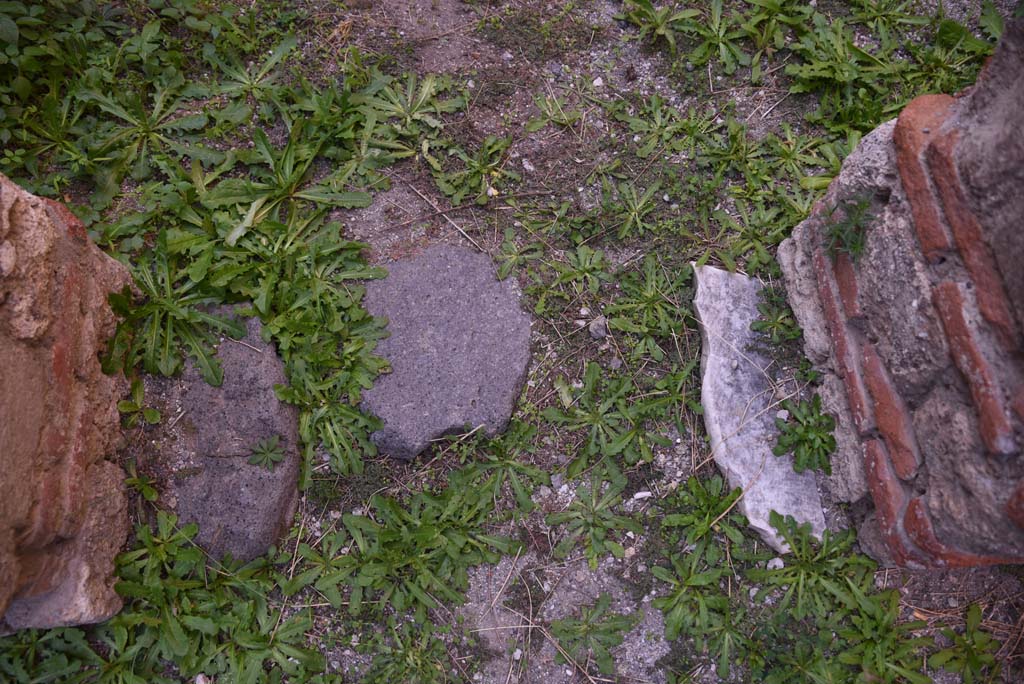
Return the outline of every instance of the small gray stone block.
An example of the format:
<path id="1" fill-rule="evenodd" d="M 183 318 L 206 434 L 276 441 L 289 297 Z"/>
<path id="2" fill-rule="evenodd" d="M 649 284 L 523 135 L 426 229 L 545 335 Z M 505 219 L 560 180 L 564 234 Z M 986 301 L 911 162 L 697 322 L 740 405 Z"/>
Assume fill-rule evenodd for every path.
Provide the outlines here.
<path id="1" fill-rule="evenodd" d="M 713 457 L 733 488 L 740 487 L 745 492 L 738 506 L 753 528 L 776 550 L 787 553 L 788 547 L 769 523 L 770 511 L 793 516 L 799 523 L 809 523 L 815 535 L 820 535 L 826 526 L 814 475 L 811 471 L 795 473 L 791 456 L 776 457 L 771 450 L 778 436 L 773 420 L 778 408 L 770 406 L 775 396 L 767 372 L 770 361 L 758 352 L 751 351 L 756 336 L 749 326 L 758 316 L 757 307 L 761 285 L 756 279 L 707 266 L 695 267 L 697 286 L 695 308 L 701 324 L 702 346 L 702 400 L 706 428 L 710 437 Z"/>
<path id="2" fill-rule="evenodd" d="M 484 434 L 494 437 L 505 429 L 526 376 L 530 355 L 530 317 L 520 309 L 519 297 L 512 280 L 497 281 L 493 264 L 487 256 L 464 248 L 439 244 L 417 256 L 388 265 L 389 277 L 368 284 L 364 302 L 371 315 L 388 319 L 389 336 L 378 345 L 377 352 L 391 364 L 391 372 L 380 376 L 364 397 L 363 408 L 383 420 L 383 427 L 371 437 L 383 453 L 399 459 L 411 459 L 427 448 L 431 440 L 469 428 L 483 427 Z"/>
<path id="3" fill-rule="evenodd" d="M 289 529 L 297 504 L 300 461 L 297 408 L 277 400 L 273 386 L 287 383 L 283 364 L 273 344 L 262 341 L 260 320 L 252 318 L 247 321 L 248 335 L 240 341 L 223 340 L 216 355 L 223 367 L 224 381 L 220 388 L 207 385 L 190 363 L 184 375 L 181 400 L 186 428 L 183 442 L 189 455 L 189 466 L 173 474 L 173 493 L 181 525 L 195 521 L 200 527 L 196 542 L 216 559 L 230 553 L 235 559 L 249 561 L 266 553 Z M 271 470 L 247 462 L 255 445 L 261 440 L 278 435 L 286 457 Z"/>

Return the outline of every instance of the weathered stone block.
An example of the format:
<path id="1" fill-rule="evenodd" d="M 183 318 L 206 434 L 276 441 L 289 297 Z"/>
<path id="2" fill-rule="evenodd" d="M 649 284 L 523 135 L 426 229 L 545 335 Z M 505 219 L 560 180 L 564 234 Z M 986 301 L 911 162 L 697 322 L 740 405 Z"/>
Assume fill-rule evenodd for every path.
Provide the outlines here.
<path id="1" fill-rule="evenodd" d="M 297 408 L 277 400 L 273 386 L 287 383 L 283 364 L 273 344 L 262 340 L 260 320 L 251 317 L 247 322 L 247 335 L 240 340 L 223 339 L 216 353 L 223 370 L 224 381 L 219 388 L 206 384 L 190 361 L 180 378 L 148 379 L 154 395 L 163 396 L 166 425 L 157 426 L 154 447 L 158 470 L 166 474 L 168 501 L 179 515 L 179 524 L 198 523 L 197 544 L 218 560 L 227 554 L 244 562 L 263 555 L 289 531 L 297 505 L 300 462 Z M 256 443 L 276 436 L 284 458 L 271 469 L 248 462 Z"/>
<path id="2" fill-rule="evenodd" d="M 120 468 L 103 460 L 112 452 L 120 435 L 117 402 L 126 389 L 124 378 L 103 375 L 98 358 L 117 323 L 107 303 L 107 295 L 130 282 L 128 271 L 89 242 L 82 224 L 63 205 L 31 195 L 0 175 L 0 349 L 4 355 L 0 375 L 0 457 L 3 467 L 0 497 L 0 630 L 100 622 L 120 610 L 121 600 L 113 590 L 113 559 L 126 538 L 128 525 Z"/>
<path id="3" fill-rule="evenodd" d="M 428 447 L 430 441 L 451 433 L 482 427 L 485 435 L 493 436 L 505 430 L 526 375 L 530 354 L 530 318 L 519 307 L 519 298 L 511 280 L 498 281 L 490 258 L 468 249 L 443 245 L 430 248 L 418 256 L 388 265 L 388 278 L 368 283 L 365 304 L 370 314 L 387 319 L 390 336 L 379 344 L 376 352 L 391 363 L 391 372 L 380 376 L 364 397 L 363 407 L 383 420 L 383 428 L 372 436 L 382 452 L 396 458 L 411 459 Z"/>

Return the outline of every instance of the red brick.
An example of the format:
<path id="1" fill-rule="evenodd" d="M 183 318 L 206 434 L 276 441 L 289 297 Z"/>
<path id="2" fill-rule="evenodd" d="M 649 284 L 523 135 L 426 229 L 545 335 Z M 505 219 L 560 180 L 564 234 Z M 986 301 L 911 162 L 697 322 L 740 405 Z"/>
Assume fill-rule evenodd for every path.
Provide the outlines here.
<path id="1" fill-rule="evenodd" d="M 1018 527 L 1024 529 L 1024 482 L 1019 483 L 1007 502 L 1005 509 L 1008 516 Z"/>
<path id="2" fill-rule="evenodd" d="M 895 562 L 901 566 L 926 566 L 929 559 L 916 549 L 903 532 L 901 524 L 909 497 L 907 491 L 893 470 L 886 448 L 880 440 L 872 439 L 865 442 L 864 461 L 865 472 L 871 495 L 875 505 L 876 516 L 881 534 Z"/>
<path id="3" fill-rule="evenodd" d="M 874 503 L 878 520 L 883 530 L 892 528 L 898 525 L 908 501 L 906 489 L 892 468 L 887 449 L 881 440 L 872 439 L 865 442 L 865 474 Z"/>
<path id="4" fill-rule="evenodd" d="M 952 242 L 941 220 L 937 201 L 932 191 L 922 155 L 930 140 L 948 115 L 948 110 L 954 99 L 947 95 L 923 95 L 911 101 L 900 114 L 894 131 L 897 165 L 903 186 L 909 201 L 914 225 L 923 252 L 928 262 L 937 259 L 941 252 L 952 249 Z"/>
<path id="5" fill-rule="evenodd" d="M 912 480 L 916 475 L 921 460 L 912 424 L 912 419 L 902 398 L 896 391 L 880 357 L 872 344 L 863 341 L 861 348 L 863 358 L 862 373 L 874 403 L 874 416 L 880 432 L 886 443 L 895 472 L 902 480 Z"/>
<path id="6" fill-rule="evenodd" d="M 966 311 L 967 301 L 960 285 L 950 281 L 944 281 L 933 288 L 933 302 L 938 311 L 949 342 L 950 352 L 957 367 L 969 385 L 974 403 L 979 415 L 980 434 L 987 449 L 993 453 L 1009 454 L 1014 452 L 1013 429 L 1008 416 L 994 370 L 982 352 L 976 332 L 969 323 Z"/>
<path id="7" fill-rule="evenodd" d="M 974 566 L 1019 563 L 1024 561 L 1023 557 L 995 556 L 986 556 L 948 546 L 940 541 L 935 534 L 934 529 L 926 508 L 921 498 L 917 497 L 910 501 L 905 514 L 904 527 L 908 536 L 914 544 L 931 556 L 934 565 L 944 567 L 970 567 Z"/>
<path id="8" fill-rule="evenodd" d="M 868 432 L 874 428 L 874 419 L 869 403 L 857 360 L 856 341 L 847 323 L 842 306 L 835 293 L 835 285 L 831 262 L 822 249 L 818 247 L 814 254 L 814 260 L 819 297 L 822 303 L 834 350 L 839 373 L 843 380 L 847 393 L 849 406 L 857 429 L 862 433 Z"/>
<path id="9" fill-rule="evenodd" d="M 1007 350 L 1015 350 L 1019 345 L 1019 338 L 996 260 L 984 238 L 980 223 L 969 207 L 954 160 L 954 151 L 958 138 L 958 132 L 953 130 L 936 138 L 928 148 L 926 154 L 938 194 L 941 199 L 947 221 L 951 229 L 955 243 L 974 284 L 979 309 L 982 315 L 994 328 Z"/>
<path id="10" fill-rule="evenodd" d="M 843 252 L 839 252 L 835 261 L 834 273 L 839 293 L 847 318 L 859 318 L 863 316 L 858 300 L 858 286 L 852 260 L 849 255 Z"/>

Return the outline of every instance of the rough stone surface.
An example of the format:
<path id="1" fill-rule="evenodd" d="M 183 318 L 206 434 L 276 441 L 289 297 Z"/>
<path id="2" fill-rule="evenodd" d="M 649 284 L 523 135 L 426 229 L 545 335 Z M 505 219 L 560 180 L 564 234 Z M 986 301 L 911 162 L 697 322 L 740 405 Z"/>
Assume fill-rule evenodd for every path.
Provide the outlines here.
<path id="1" fill-rule="evenodd" d="M 454 432 L 481 427 L 491 437 L 505 429 L 524 380 L 530 356 L 530 319 L 522 310 L 512 281 L 497 281 L 492 263 L 486 256 L 464 248 L 443 245 L 430 248 L 418 256 L 390 264 L 388 278 L 368 284 L 365 303 L 370 314 L 387 319 L 390 336 L 379 344 L 376 352 L 389 361 L 392 371 L 379 377 L 373 388 L 364 394 L 364 408 L 382 419 L 384 427 L 372 436 L 384 454 L 410 460 L 429 446 L 429 441 Z"/>
<path id="2" fill-rule="evenodd" d="M 221 387 L 213 387 L 205 383 L 190 363 L 180 379 L 152 379 L 154 394 L 163 396 L 165 423 L 158 428 L 162 433 L 154 444 L 169 487 L 169 503 L 177 510 L 180 524 L 195 522 L 200 526 L 196 542 L 216 559 L 227 555 L 245 561 L 261 556 L 289 530 L 298 500 L 297 484 L 300 462 L 297 409 L 276 399 L 273 386 L 286 383 L 284 368 L 273 344 L 261 341 L 261 323 L 253 317 L 247 321 L 247 337 L 238 341 L 223 339 L 217 351 L 225 379 Z M 271 469 L 248 463 L 254 445 L 277 434 L 286 457 Z"/>
<path id="3" fill-rule="evenodd" d="M 954 106 L 957 127 L 962 131 L 955 158 L 968 203 L 977 217 L 984 217 L 984 237 L 996 260 L 1009 299 L 1013 306 L 1019 333 L 1024 322 L 1024 242 L 1021 238 L 1021 189 L 1024 185 L 1024 136 L 1020 133 L 1024 125 L 1024 33 L 1018 20 L 1010 23 L 1001 40 L 998 51 L 981 75 L 970 97 L 963 98 Z"/>
<path id="4" fill-rule="evenodd" d="M 940 567 L 1024 561 L 1024 530 L 1017 524 L 1019 491 L 1024 478 L 1024 417 L 1013 406 L 1024 384 L 1024 350 L 1021 345 L 1024 243 L 1019 218 L 1024 215 L 1024 138 L 1024 20 L 1008 22 L 1004 38 L 973 89 L 958 98 L 926 95 L 910 103 L 898 119 L 871 132 L 848 158 L 823 199 L 778 251 L 791 303 L 805 333 L 807 355 L 826 374 L 823 393 L 838 419 L 840 453 L 832 461 L 844 478 L 855 472 L 858 457 L 874 507 L 860 526 L 868 548 L 886 560 L 905 565 Z M 872 204 L 863 253 L 850 264 L 824 248 L 829 223 L 845 203 L 866 196 Z M 831 495 L 853 502 L 864 489 L 832 480 Z"/>
<path id="5" fill-rule="evenodd" d="M 702 337 L 702 404 L 713 457 L 733 488 L 741 487 L 745 492 L 738 506 L 750 523 L 772 547 L 780 551 L 789 550 L 768 521 L 771 510 L 810 524 L 814 533 L 820 535 L 826 525 L 813 472 L 795 473 L 791 456 L 776 457 L 771 450 L 779 434 L 773 422 L 778 407 L 771 406 L 776 396 L 767 371 L 771 361 L 752 349 L 756 340 L 750 324 L 758 318 L 760 282 L 740 274 L 732 274 L 709 266 L 695 267 L 697 292 L 694 302 Z"/>
<path id="6" fill-rule="evenodd" d="M 116 324 L 105 298 L 131 281 L 125 268 L 90 244 L 82 224 L 61 204 L 31 195 L 0 175 L 0 348 L 3 358 L 0 372 L 0 451 L 4 470 L 0 482 L 0 631 L 30 627 L 49 627 L 102 621 L 120 610 L 121 600 L 113 590 L 113 559 L 126 538 L 128 525 L 120 468 L 103 460 L 113 450 L 121 432 L 116 404 L 126 389 L 123 378 L 103 375 L 98 359 Z"/>
<path id="7" fill-rule="evenodd" d="M 664 684 L 667 680 L 665 668 L 658 662 L 669 654 L 672 645 L 664 639 L 665 627 L 662 612 L 652 606 L 657 588 L 638 598 L 628 579 L 649 573 L 646 567 L 638 568 L 636 561 L 606 558 L 593 571 L 584 559 L 552 565 L 530 552 L 516 558 L 506 557 L 495 566 L 481 566 L 470 570 L 467 600 L 458 610 L 458 614 L 479 638 L 483 657 L 478 680 L 486 684 L 510 682 L 525 684 L 576 684 L 584 680 L 576 669 L 559 662 L 554 644 L 528 627 L 522 610 L 532 610 L 536 620 L 551 621 L 579 616 L 580 608 L 594 603 L 603 592 L 612 596 L 609 611 L 637 618 L 634 626 L 623 634 L 623 643 L 610 650 L 616 667 L 614 681 Z M 528 608 L 520 605 L 511 596 L 528 592 L 533 590 Z"/>

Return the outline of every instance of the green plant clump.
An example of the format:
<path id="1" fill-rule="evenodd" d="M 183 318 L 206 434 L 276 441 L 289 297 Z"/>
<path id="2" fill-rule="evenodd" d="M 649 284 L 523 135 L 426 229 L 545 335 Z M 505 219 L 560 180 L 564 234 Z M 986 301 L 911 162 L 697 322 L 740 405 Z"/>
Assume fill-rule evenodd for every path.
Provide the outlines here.
<path id="1" fill-rule="evenodd" d="M 261 440 L 253 447 L 251 455 L 248 462 L 253 465 L 257 465 L 272 471 L 277 464 L 284 459 L 285 453 L 284 446 L 280 441 L 280 435 L 273 435 L 271 437 Z"/>
<path id="2" fill-rule="evenodd" d="M 834 256 L 843 252 L 855 261 L 863 254 L 866 244 L 867 227 L 873 221 L 874 217 L 870 211 L 871 203 L 870 196 L 859 195 L 845 201 L 831 208 L 829 214 L 831 220 L 826 229 L 826 239 L 829 252 Z M 839 218 L 834 218 L 837 210 L 840 214 Z"/>
<path id="3" fill-rule="evenodd" d="M 794 470 L 799 473 L 809 469 L 819 469 L 827 474 L 831 474 L 830 456 L 836 450 L 836 442 L 833 433 L 835 426 L 834 416 L 822 412 L 820 396 L 815 394 L 811 401 L 783 401 L 782 408 L 790 413 L 788 421 L 776 417 L 776 426 L 780 432 L 779 439 L 772 452 L 778 457 L 791 452 L 794 458 Z"/>
<path id="4" fill-rule="evenodd" d="M 614 663 L 609 649 L 622 644 L 625 634 L 639 619 L 639 615 L 627 615 L 610 612 L 611 595 L 603 592 L 593 604 L 580 607 L 580 618 L 566 618 L 552 622 L 550 631 L 561 647 L 556 658 L 560 662 L 567 662 L 561 651 L 571 655 L 577 663 L 587 662 L 591 659 L 597 664 L 599 672 L 604 675 L 612 675 L 614 671 Z"/>

